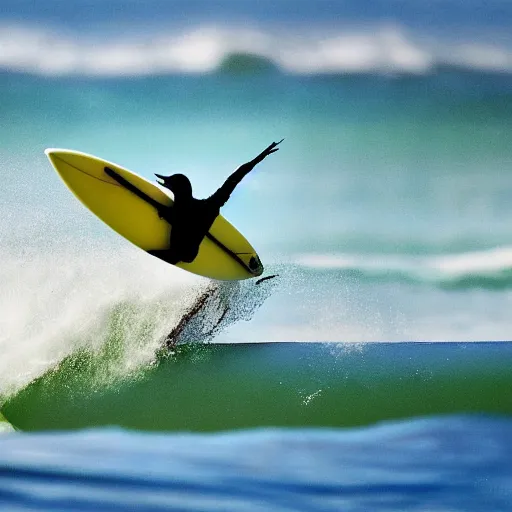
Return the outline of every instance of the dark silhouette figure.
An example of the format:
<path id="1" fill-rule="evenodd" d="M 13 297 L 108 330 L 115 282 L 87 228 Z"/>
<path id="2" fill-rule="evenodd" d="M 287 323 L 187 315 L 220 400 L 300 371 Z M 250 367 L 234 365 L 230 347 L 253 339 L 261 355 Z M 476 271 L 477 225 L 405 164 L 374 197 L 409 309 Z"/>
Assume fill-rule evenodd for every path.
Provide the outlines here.
<path id="1" fill-rule="evenodd" d="M 172 264 L 183 262 L 190 263 L 196 258 L 201 242 L 208 232 L 220 212 L 220 208 L 227 202 L 231 194 L 244 177 L 259 163 L 269 155 L 277 151 L 282 140 L 270 145 L 254 159 L 240 166 L 225 182 L 216 192 L 206 199 L 195 199 L 192 194 L 192 186 L 189 179 L 184 174 L 176 174 L 169 176 L 156 175 L 160 180 L 159 184 L 171 190 L 174 196 L 174 205 L 170 207 L 163 205 L 145 194 L 107 166 L 104 172 L 123 186 L 156 208 L 160 218 L 164 219 L 172 225 L 170 248 L 163 250 L 147 251 Z M 255 269 L 260 263 L 255 261 Z"/>

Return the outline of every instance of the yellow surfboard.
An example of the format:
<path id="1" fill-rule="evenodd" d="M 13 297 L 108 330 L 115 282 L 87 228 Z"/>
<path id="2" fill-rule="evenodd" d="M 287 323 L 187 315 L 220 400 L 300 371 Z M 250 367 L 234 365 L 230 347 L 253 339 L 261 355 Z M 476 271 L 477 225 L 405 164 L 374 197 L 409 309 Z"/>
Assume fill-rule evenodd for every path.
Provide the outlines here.
<path id="1" fill-rule="evenodd" d="M 133 186 L 163 205 L 172 206 L 173 200 L 154 184 L 140 176 L 111 162 L 81 152 L 62 149 L 47 149 L 45 152 L 53 166 L 67 186 L 82 203 L 104 222 L 122 236 L 140 248 L 147 251 L 168 249 L 172 240 L 172 226 L 166 221 L 160 218 L 155 208 L 106 174 L 104 168 L 109 167 Z M 201 244 L 198 255 L 192 263 L 179 262 L 176 266 L 188 271 L 202 276 L 220 280 L 240 280 L 260 276 L 264 269 L 255 250 L 241 233 L 224 218 L 219 215 Z"/>

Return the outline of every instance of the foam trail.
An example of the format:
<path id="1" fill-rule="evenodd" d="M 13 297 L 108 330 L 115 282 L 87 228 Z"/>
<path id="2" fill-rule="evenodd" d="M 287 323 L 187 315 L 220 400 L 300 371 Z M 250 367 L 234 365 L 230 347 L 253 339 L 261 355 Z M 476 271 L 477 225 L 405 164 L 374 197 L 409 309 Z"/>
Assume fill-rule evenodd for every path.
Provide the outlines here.
<path id="1" fill-rule="evenodd" d="M 81 34 L 80 37 L 23 25 L 5 25 L 0 27 L 0 70 L 26 72 L 44 75 L 78 75 L 104 77 L 153 75 L 175 73 L 209 73 L 219 69 L 228 58 L 234 55 L 257 56 L 284 72 L 299 74 L 346 73 L 423 74 L 434 72 L 440 66 L 455 66 L 467 69 L 501 72 L 512 72 L 512 48 L 476 41 L 461 41 L 428 43 L 429 37 L 414 37 L 411 31 L 397 25 L 381 24 L 368 28 L 348 27 L 327 33 L 316 28 L 295 30 L 289 28 L 266 30 L 212 25 L 195 27 L 186 32 L 164 32 L 141 37 L 141 30 L 134 30 L 132 36 L 102 37 Z"/>

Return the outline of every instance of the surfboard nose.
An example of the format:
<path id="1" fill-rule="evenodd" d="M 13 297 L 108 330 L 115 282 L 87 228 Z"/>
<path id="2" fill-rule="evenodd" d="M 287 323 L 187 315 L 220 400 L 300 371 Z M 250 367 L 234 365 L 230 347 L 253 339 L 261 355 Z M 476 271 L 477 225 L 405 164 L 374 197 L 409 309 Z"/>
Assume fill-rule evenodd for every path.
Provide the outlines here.
<path id="1" fill-rule="evenodd" d="M 49 158 L 49 160 L 53 162 L 53 160 L 54 156 L 57 151 L 55 148 L 48 148 L 44 150 L 45 155 Z"/>
<path id="2" fill-rule="evenodd" d="M 52 164 L 54 164 L 59 160 L 64 160 L 63 156 L 65 155 L 63 154 L 70 152 L 65 150 L 57 148 L 46 148 L 44 152 Z"/>
<path id="3" fill-rule="evenodd" d="M 94 157 L 85 153 L 73 150 L 58 148 L 49 148 L 44 151 L 56 171 L 62 176 L 63 164 L 65 164 L 75 169 L 81 170 L 89 175 L 94 174 L 97 178 L 103 174 L 104 163 L 97 161 L 99 165 L 93 165 L 91 162 L 95 161 Z M 88 171 L 83 171 L 84 167 Z M 115 164 L 108 164 L 111 165 L 115 167 Z"/>

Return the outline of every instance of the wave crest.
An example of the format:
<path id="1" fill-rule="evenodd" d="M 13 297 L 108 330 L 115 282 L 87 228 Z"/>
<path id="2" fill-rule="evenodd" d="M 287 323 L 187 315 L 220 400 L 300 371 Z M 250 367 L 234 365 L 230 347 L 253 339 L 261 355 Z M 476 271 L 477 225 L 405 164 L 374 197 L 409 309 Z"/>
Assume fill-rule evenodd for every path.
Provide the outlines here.
<path id="1" fill-rule="evenodd" d="M 184 33 L 170 33 L 149 37 L 135 36 L 116 39 L 85 36 L 76 37 L 19 25 L 0 27 L 0 69 L 46 75 L 122 76 L 137 76 L 180 73 L 210 73 L 216 71 L 243 71 L 260 72 L 276 69 L 293 74 L 344 74 L 367 73 L 402 74 L 424 74 L 433 72 L 440 67 L 452 66 L 481 71 L 512 72 L 512 49 L 474 42 L 429 45 L 423 38 L 421 43 L 414 41 L 405 29 L 397 26 L 380 26 L 369 29 L 350 28 L 326 35 L 321 32 L 265 31 L 254 29 L 201 26 Z"/>
<path id="2" fill-rule="evenodd" d="M 512 247 L 504 247 L 490 250 L 439 256 L 375 256 L 304 254 L 297 257 L 295 261 L 298 265 L 322 271 L 330 271 L 335 270 L 364 280 L 379 281 L 401 282 L 430 285 L 447 289 L 462 289 L 481 288 L 491 290 L 500 290 L 512 288 Z"/>

